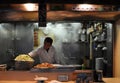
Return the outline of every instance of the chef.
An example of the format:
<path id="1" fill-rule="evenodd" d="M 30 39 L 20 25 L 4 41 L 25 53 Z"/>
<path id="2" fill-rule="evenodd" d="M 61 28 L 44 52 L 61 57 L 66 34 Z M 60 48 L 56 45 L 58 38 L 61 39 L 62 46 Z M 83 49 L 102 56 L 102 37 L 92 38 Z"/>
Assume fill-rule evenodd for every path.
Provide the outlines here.
<path id="1" fill-rule="evenodd" d="M 56 52 L 54 46 L 52 45 L 53 41 L 52 38 L 48 37 L 46 37 L 44 41 L 44 45 L 41 47 L 39 47 L 28 54 L 32 57 L 39 56 L 40 63 L 45 63 L 45 62 L 53 64 L 59 63 L 58 62 L 56 55 Z"/>

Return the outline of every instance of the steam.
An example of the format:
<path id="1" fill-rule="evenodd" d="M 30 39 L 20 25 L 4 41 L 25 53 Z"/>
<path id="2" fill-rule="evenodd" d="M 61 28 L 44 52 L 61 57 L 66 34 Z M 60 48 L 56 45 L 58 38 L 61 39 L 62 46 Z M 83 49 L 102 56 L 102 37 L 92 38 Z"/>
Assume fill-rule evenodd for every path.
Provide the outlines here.
<path id="1" fill-rule="evenodd" d="M 58 59 L 59 63 L 64 64 L 74 64 L 77 62 L 71 62 L 70 59 L 71 58 L 75 59 L 74 58 L 78 55 L 74 56 L 76 55 L 73 56 L 71 53 L 71 50 L 79 50 L 77 45 L 73 43 L 80 41 L 79 40 L 79 35 L 81 31 L 82 25 L 81 23 L 68 23 L 57 22 L 53 23 L 47 23 L 47 27 L 43 29 L 40 29 L 47 33 L 51 33 L 54 34 L 55 38 L 54 42 L 53 44 L 56 49 Z M 68 44 L 68 47 L 65 47 L 64 44 Z M 74 48 L 75 49 L 70 49 L 70 48 Z M 73 53 L 75 53 L 74 51 Z"/>

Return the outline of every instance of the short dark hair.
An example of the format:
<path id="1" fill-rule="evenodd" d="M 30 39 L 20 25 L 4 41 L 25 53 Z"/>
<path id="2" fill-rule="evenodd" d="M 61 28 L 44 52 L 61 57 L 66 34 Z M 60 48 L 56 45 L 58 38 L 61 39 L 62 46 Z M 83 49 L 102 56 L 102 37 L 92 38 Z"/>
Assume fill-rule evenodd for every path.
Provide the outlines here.
<path id="1" fill-rule="evenodd" d="M 46 37 L 44 41 L 45 42 L 52 44 L 53 43 L 53 39 L 50 37 Z"/>

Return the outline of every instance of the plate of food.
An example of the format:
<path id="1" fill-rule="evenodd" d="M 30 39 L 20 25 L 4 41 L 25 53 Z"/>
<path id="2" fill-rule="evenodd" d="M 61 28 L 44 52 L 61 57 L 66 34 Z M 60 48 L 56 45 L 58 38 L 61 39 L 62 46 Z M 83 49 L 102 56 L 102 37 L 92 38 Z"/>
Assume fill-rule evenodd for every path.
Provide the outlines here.
<path id="1" fill-rule="evenodd" d="M 50 69 L 55 67 L 51 64 L 49 63 L 42 63 L 40 64 L 36 64 L 38 65 L 34 66 L 34 68 L 43 69 Z"/>

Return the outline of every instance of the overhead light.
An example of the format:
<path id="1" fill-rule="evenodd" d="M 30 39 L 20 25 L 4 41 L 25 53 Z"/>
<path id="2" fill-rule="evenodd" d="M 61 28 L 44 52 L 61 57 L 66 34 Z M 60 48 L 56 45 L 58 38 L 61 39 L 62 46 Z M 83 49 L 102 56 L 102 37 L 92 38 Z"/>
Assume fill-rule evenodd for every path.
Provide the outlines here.
<path id="1" fill-rule="evenodd" d="M 102 11 L 103 7 L 102 5 L 98 5 L 88 4 L 79 4 L 75 5 L 72 9 L 72 10 L 77 11 Z"/>
<path id="2" fill-rule="evenodd" d="M 14 9 L 18 11 L 38 11 L 38 4 L 32 3 L 26 3 L 22 4 L 10 4 L 10 6 Z"/>
<path id="3" fill-rule="evenodd" d="M 78 7 L 87 9 L 88 8 L 92 8 L 93 6 L 94 5 L 86 4 L 80 4 L 82 5 L 78 5 Z"/>
<path id="4" fill-rule="evenodd" d="M 30 3 L 27 3 L 23 5 L 26 10 L 29 11 L 37 11 L 38 9 L 38 5 Z"/>

